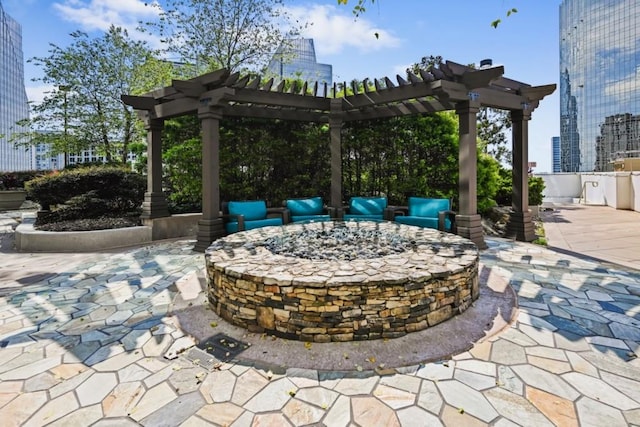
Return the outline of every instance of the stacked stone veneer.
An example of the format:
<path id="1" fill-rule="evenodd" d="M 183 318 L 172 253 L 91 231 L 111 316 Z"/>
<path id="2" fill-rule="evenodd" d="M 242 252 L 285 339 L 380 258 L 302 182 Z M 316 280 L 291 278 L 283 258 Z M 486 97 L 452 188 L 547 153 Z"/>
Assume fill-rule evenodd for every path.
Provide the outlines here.
<path id="1" fill-rule="evenodd" d="M 300 225 L 293 224 L 282 227 L 269 227 L 233 234 L 217 241 L 205 252 L 209 302 L 216 313 L 229 322 L 255 332 L 262 332 L 286 338 L 314 342 L 365 340 L 397 337 L 435 325 L 464 311 L 478 296 L 478 249 L 471 241 L 452 234 L 388 222 L 378 223 L 353 223 L 359 227 L 369 226 L 410 237 L 415 243 L 415 250 L 378 258 L 347 261 L 314 260 L 275 255 L 258 244 L 265 239 L 281 232 L 294 233 L 302 227 L 333 227 L 333 222 Z"/>

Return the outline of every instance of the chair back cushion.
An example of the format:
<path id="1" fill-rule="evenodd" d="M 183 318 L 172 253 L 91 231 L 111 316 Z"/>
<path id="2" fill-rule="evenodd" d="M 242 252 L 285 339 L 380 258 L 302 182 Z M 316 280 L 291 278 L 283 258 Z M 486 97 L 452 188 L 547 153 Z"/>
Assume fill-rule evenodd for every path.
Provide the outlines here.
<path id="1" fill-rule="evenodd" d="M 350 199 L 349 210 L 349 214 L 354 215 L 383 215 L 384 211 L 387 206 L 387 201 L 386 197 L 353 197 Z"/>
<path id="2" fill-rule="evenodd" d="M 292 216 L 302 216 L 321 215 L 323 212 L 323 202 L 322 197 L 311 197 L 313 198 L 295 199 L 290 199 L 286 201 L 286 206 L 289 210 Z"/>
<path id="3" fill-rule="evenodd" d="M 443 211 L 450 210 L 450 199 L 439 199 L 415 197 L 409 197 L 408 204 L 408 215 L 421 217 L 438 218 L 438 212 Z"/>
<path id="4" fill-rule="evenodd" d="M 228 208 L 229 214 L 236 215 L 243 215 L 246 222 L 247 221 L 265 219 L 267 216 L 267 211 L 266 202 L 262 200 L 256 201 L 230 201 L 228 204 Z"/>

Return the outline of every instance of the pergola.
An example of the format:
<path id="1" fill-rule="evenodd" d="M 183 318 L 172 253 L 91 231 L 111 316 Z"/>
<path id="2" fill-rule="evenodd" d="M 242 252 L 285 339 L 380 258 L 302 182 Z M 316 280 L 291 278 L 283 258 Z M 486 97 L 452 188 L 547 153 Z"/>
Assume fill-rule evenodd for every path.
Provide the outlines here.
<path id="1" fill-rule="evenodd" d="M 485 247 L 481 218 L 477 211 L 477 143 L 476 114 L 482 105 L 511 112 L 512 128 L 513 204 L 507 229 L 509 237 L 524 241 L 534 241 L 535 234 L 528 202 L 528 121 L 541 100 L 556 89 L 556 85 L 533 86 L 503 77 L 504 66 L 476 69 L 448 61 L 427 72 L 409 73 L 406 80 L 398 75 L 395 83 L 387 77 L 370 83 L 365 79 L 363 89 L 352 83 L 352 95 L 346 89 L 339 94 L 334 86 L 311 84 L 294 85 L 287 91 L 283 80 L 275 87 L 273 78 L 263 84 L 260 76 L 243 75 L 222 69 L 187 80 L 174 80 L 171 85 L 141 96 L 122 95 L 123 101 L 137 110 L 147 129 L 148 186 L 143 205 L 142 219 L 151 220 L 170 216 L 162 185 L 162 154 L 161 139 L 164 120 L 188 114 L 196 114 L 201 122 L 203 160 L 202 217 L 198 223 L 196 250 L 203 251 L 216 239 L 225 234 L 220 208 L 219 176 L 220 172 L 219 151 L 220 143 L 219 122 L 226 117 L 266 118 L 328 123 L 330 130 L 331 168 L 331 187 L 330 206 L 342 206 L 342 183 L 341 128 L 347 122 L 454 110 L 459 118 L 459 203 L 456 219 L 458 234 L 473 241 L 481 248 Z"/>

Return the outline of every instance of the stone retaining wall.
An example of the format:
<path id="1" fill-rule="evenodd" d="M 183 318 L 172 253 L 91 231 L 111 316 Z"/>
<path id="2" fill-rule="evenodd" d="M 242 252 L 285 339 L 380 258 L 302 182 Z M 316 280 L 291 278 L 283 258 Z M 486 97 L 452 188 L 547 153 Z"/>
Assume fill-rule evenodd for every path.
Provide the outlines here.
<path id="1" fill-rule="evenodd" d="M 478 250 L 471 241 L 448 233 L 391 223 L 375 223 L 374 227 L 408 236 L 416 242 L 417 250 L 378 258 L 348 261 L 321 261 L 275 255 L 256 243 L 285 229 L 289 233 L 296 231 L 290 227 L 331 227 L 333 223 L 314 224 L 271 227 L 234 234 L 218 241 L 205 254 L 209 286 L 208 297 L 213 309 L 225 320 L 254 332 L 271 334 L 285 338 L 314 342 L 366 340 L 397 337 L 435 325 L 464 311 L 478 296 Z M 361 222 L 358 227 L 369 226 Z"/>

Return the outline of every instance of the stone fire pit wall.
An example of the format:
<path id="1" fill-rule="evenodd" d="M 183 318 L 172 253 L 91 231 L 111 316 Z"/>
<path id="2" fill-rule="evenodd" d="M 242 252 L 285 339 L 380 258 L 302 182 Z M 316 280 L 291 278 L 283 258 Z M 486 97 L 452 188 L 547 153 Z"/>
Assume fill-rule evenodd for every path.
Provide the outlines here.
<path id="1" fill-rule="evenodd" d="M 205 253 L 209 301 L 216 313 L 231 323 L 257 333 L 265 333 L 289 339 L 316 342 L 365 340 L 397 337 L 435 325 L 465 311 L 478 296 L 478 249 L 471 241 L 452 234 L 389 222 L 324 222 L 299 225 L 293 224 L 280 227 L 268 227 L 233 234 L 214 242 Z M 285 233 L 294 235 L 304 230 L 330 231 L 334 227 L 350 227 L 397 235 L 412 243 L 410 249 L 373 258 L 344 260 L 311 259 L 274 253 L 260 244 L 267 239 Z M 355 250 L 347 245 L 345 251 Z"/>

